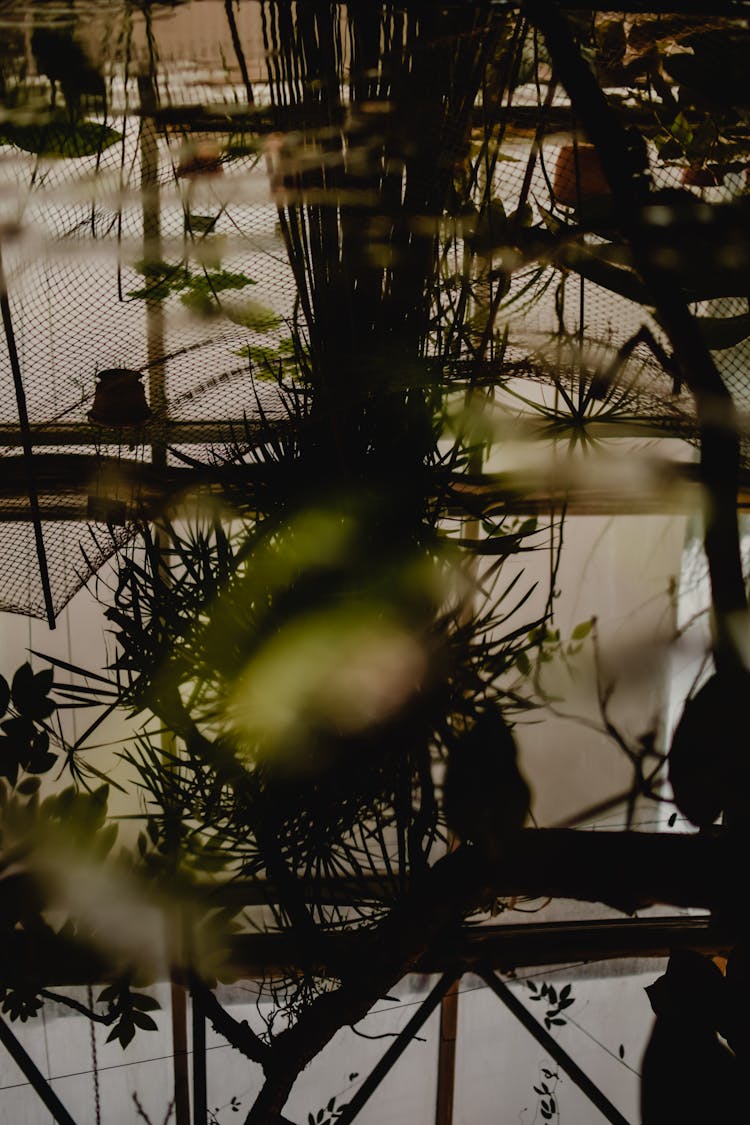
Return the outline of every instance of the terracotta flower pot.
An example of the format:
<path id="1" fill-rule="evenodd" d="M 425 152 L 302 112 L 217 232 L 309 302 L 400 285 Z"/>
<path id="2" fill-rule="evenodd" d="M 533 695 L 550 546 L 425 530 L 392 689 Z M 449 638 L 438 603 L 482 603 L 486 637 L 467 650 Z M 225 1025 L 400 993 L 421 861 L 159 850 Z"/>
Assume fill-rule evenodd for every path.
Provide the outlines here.
<path id="1" fill-rule="evenodd" d="M 553 178 L 553 189 L 557 203 L 568 206 L 575 206 L 590 199 L 611 194 L 609 186 L 604 174 L 598 154 L 593 145 L 581 143 L 576 146 L 571 144 L 562 146 L 559 152 Z"/>
<path id="2" fill-rule="evenodd" d="M 109 369 L 98 373 L 94 402 L 88 416 L 88 420 L 95 425 L 118 428 L 142 425 L 153 415 L 147 403 L 144 388 L 141 382 L 142 375 L 141 371 L 126 369 Z"/>

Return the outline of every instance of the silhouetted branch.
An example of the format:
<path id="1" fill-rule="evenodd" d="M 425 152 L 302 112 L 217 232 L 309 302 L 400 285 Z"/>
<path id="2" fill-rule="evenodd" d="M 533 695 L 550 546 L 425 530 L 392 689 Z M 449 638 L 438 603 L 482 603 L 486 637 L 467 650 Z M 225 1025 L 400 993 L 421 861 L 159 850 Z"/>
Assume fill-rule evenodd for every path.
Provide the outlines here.
<path id="1" fill-rule="evenodd" d="M 112 1024 L 118 1017 L 117 1012 L 112 1012 L 104 1014 L 95 1012 L 89 1007 L 71 997 L 53 992 L 46 989 L 41 989 L 38 994 L 45 999 L 64 1005 L 80 1013 L 90 1020 L 106 1025 Z"/>
<path id="2" fill-rule="evenodd" d="M 219 1034 L 234 1048 L 238 1050 L 250 1060 L 265 1066 L 270 1056 L 270 1048 L 252 1031 L 247 1022 L 234 1019 L 217 999 L 214 993 L 193 974 L 189 974 L 189 983 L 191 991 L 198 996 L 206 1019 L 210 1022 L 215 1031 Z"/>
<path id="3" fill-rule="evenodd" d="M 493 896 L 557 897 L 602 902 L 628 912 L 665 901 L 680 906 L 725 907 L 737 897 L 728 841 L 721 837 L 634 833 L 595 833 L 549 830 L 523 830 L 508 846 L 507 859 L 490 865 L 476 848 L 464 846 L 440 860 L 379 925 L 372 930 L 341 969 L 341 987 L 317 997 L 303 1010 L 295 1024 L 275 1038 L 268 1064 L 264 1066 L 267 1082 L 245 1121 L 249 1125 L 276 1121 L 298 1074 L 341 1027 L 358 1022 L 404 975 L 418 967 L 421 958 L 478 906 Z"/>

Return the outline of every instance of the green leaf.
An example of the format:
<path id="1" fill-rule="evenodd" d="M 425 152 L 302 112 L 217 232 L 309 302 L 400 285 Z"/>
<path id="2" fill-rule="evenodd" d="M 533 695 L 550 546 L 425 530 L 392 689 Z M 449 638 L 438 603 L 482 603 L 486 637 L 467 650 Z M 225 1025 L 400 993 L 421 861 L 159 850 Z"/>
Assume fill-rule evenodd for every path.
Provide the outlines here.
<path id="1" fill-rule="evenodd" d="M 676 141 L 684 147 L 689 145 L 692 141 L 693 137 L 693 132 L 687 119 L 682 113 L 678 113 L 669 127 L 669 131 Z"/>
<path id="2" fill-rule="evenodd" d="M 271 309 L 255 301 L 244 301 L 241 305 L 226 307 L 222 309 L 232 322 L 257 332 L 264 332 L 272 330 L 278 326 L 281 318 Z"/>
<path id="3" fill-rule="evenodd" d="M 185 228 L 195 234 L 205 234 L 211 232 L 215 226 L 219 216 L 204 215 L 190 212 L 185 214 Z"/>
<path id="4" fill-rule="evenodd" d="M 580 623 L 574 628 L 571 635 L 571 639 L 576 640 L 581 640 L 587 637 L 590 633 L 593 626 L 593 620 L 589 620 Z"/>
<path id="5" fill-rule="evenodd" d="M 122 134 L 100 123 L 85 120 L 72 124 L 64 114 L 43 124 L 17 125 L 6 123 L 0 128 L 0 144 L 9 144 L 28 152 L 50 158 L 80 158 L 93 155 L 113 145 L 122 139 Z"/>

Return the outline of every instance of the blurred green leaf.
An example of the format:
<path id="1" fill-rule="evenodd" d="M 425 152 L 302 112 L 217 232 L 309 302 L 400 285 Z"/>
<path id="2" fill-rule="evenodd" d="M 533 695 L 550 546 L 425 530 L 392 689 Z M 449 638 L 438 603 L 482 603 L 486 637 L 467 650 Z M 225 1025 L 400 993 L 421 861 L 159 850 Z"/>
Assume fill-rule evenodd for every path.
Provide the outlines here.
<path id="1" fill-rule="evenodd" d="M 97 154 L 122 140 L 122 134 L 103 124 L 86 120 L 72 124 L 64 113 L 44 124 L 23 125 L 6 122 L 0 126 L 0 145 L 8 144 L 37 155 L 50 158 L 81 158 Z"/>

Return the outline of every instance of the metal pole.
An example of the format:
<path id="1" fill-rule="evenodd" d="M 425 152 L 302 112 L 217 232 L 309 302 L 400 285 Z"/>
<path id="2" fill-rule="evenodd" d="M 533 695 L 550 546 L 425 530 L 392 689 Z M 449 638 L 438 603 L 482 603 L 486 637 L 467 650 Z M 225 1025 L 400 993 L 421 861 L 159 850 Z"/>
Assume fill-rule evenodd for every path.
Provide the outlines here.
<path id="1" fill-rule="evenodd" d="M 41 520 L 38 494 L 35 481 L 29 423 L 25 393 L 17 350 L 2 256 L 2 250 L 0 245 L 0 307 L 14 384 L 23 453 L 27 471 L 27 493 L 32 517 L 37 557 L 48 625 L 51 630 L 55 628 L 55 614 L 50 584 Z"/>
<path id="2" fill-rule="evenodd" d="M 194 990 L 191 994 L 192 1010 L 192 1040 L 193 1062 L 193 1119 L 194 1125 L 207 1125 L 207 1079 L 206 1056 L 206 1030 L 205 1017 L 200 998 Z"/>
<path id="3" fill-rule="evenodd" d="M 138 86 L 141 108 L 140 154 L 141 158 L 141 190 L 143 225 L 143 260 L 146 266 L 159 267 L 162 251 L 161 237 L 158 136 L 154 120 L 158 107 L 158 95 L 154 70 L 138 75 Z M 167 416 L 163 303 L 160 297 L 149 297 L 146 301 L 147 347 L 150 406 L 158 423 L 164 426 Z M 166 443 L 163 439 L 152 442 L 152 464 L 163 468 L 166 464 Z M 147 272 L 147 285 L 150 280 Z"/>
<path id="4" fill-rule="evenodd" d="M 180 985 L 172 981 L 171 988 L 171 1005 L 173 1048 L 175 1125 L 190 1125 L 189 1071 L 188 1066 L 187 1019 L 186 990 Z"/>
<path id="5" fill-rule="evenodd" d="M 545 1029 L 537 1021 L 514 994 L 508 986 L 489 970 L 483 968 L 478 974 L 513 1014 L 547 1052 L 554 1061 L 592 1102 L 612 1125 L 629 1125 L 627 1120 L 606 1097 L 599 1088 Z"/>
<path id="6" fill-rule="evenodd" d="M 459 982 L 455 981 L 442 1000 L 441 1007 L 436 1106 L 435 1125 L 452 1125 L 455 1081 L 455 1063 L 458 1017 Z"/>

